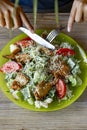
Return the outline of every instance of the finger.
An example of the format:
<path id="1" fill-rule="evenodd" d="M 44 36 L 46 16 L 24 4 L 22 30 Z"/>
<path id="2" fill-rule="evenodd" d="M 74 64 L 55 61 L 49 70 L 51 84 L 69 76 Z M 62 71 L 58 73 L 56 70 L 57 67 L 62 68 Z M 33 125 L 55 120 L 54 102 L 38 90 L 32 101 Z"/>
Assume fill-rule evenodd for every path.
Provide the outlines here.
<path id="1" fill-rule="evenodd" d="M 32 32 L 34 32 L 34 31 L 33 27 L 28 19 L 22 10 L 21 8 L 19 13 L 22 21 L 25 26 Z"/>
<path id="2" fill-rule="evenodd" d="M 86 21 L 87 21 L 87 5 L 84 5 L 83 12 L 83 20 Z"/>
<path id="3" fill-rule="evenodd" d="M 5 11 L 4 13 L 4 17 L 6 25 L 6 28 L 9 28 L 7 29 L 11 28 L 11 19 L 10 12 L 9 11 Z"/>
<path id="4" fill-rule="evenodd" d="M 76 12 L 76 7 L 74 7 L 74 4 L 71 10 L 71 11 L 68 22 L 67 31 L 70 32 L 72 28 L 75 18 Z"/>
<path id="5" fill-rule="evenodd" d="M 15 29 L 21 26 L 22 24 L 19 14 L 17 10 L 14 10 L 14 12 L 11 12 L 12 19 L 13 21 L 12 20 L 13 24 L 13 29 Z"/>
<path id="6" fill-rule="evenodd" d="M 11 25 L 9 26 L 13 29 L 15 29 L 21 26 L 22 24 L 21 20 L 18 14 L 20 14 L 18 12 L 18 8 L 14 8 L 14 6 L 15 5 L 11 4 L 11 2 L 8 2 L 8 5 L 7 3 L 3 3 L 3 6 L 7 6 L 6 7 L 8 11 L 9 9 L 10 15 L 8 13 L 8 17 L 11 19 L 8 20 L 5 15 L 6 21 L 8 26 Z M 5 14 L 6 14 L 6 13 L 5 12 Z"/>
<path id="7" fill-rule="evenodd" d="M 5 22 L 5 20 L 3 16 L 3 14 L 0 10 L 0 26 L 3 27 L 6 25 Z"/>
<path id="8" fill-rule="evenodd" d="M 2 5 L 3 5 L 9 10 L 13 10 L 14 6 L 15 5 L 11 2 L 9 1 L 11 0 L 7 1 L 7 0 L 6 1 L 5 3 L 4 0 L 2 1 Z"/>
<path id="9" fill-rule="evenodd" d="M 75 17 L 75 21 L 77 22 L 81 22 L 82 20 L 83 8 L 83 4 L 84 3 L 80 2 L 77 9 Z"/>

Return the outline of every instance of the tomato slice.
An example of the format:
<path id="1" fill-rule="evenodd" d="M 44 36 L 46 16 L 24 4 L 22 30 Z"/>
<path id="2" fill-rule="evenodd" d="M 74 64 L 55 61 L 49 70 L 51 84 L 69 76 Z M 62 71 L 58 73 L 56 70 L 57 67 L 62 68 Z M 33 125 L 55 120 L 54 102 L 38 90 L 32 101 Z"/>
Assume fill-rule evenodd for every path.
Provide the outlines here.
<path id="1" fill-rule="evenodd" d="M 27 38 L 21 39 L 24 40 L 33 40 L 29 37 L 25 37 Z"/>
<path id="2" fill-rule="evenodd" d="M 65 82 L 61 79 L 59 79 L 56 85 L 56 89 L 58 97 L 59 98 L 61 99 L 62 98 L 66 95 L 66 86 Z"/>
<path id="3" fill-rule="evenodd" d="M 75 55 L 75 51 L 71 49 L 67 48 L 61 48 L 57 50 L 56 54 L 61 55 L 61 54 L 65 56 L 70 55 Z"/>
<path id="4" fill-rule="evenodd" d="M 33 40 L 32 39 L 28 40 L 29 39 L 23 39 L 23 40 L 16 42 L 16 45 L 24 47 L 27 47 L 31 44 L 33 44 Z"/>
<path id="5" fill-rule="evenodd" d="M 8 73 L 15 72 L 21 69 L 22 66 L 19 64 L 13 61 L 9 61 L 3 65 L 0 69 L 1 72 Z"/>

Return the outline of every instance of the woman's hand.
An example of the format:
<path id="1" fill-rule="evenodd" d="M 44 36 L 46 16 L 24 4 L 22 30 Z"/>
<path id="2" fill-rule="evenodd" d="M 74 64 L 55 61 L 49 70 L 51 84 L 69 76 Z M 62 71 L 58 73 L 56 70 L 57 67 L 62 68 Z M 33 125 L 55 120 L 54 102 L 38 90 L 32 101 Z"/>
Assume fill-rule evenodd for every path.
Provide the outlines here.
<path id="1" fill-rule="evenodd" d="M 69 33 L 71 31 L 74 21 L 76 22 L 80 22 L 87 21 L 87 0 L 74 0 L 73 4 L 69 18 L 68 23 L 67 29 Z"/>
<path id="2" fill-rule="evenodd" d="M 30 22 L 24 13 L 21 7 L 19 6 L 15 8 L 14 5 L 15 4 L 13 4 L 8 0 L 0 0 L 0 25 L 1 27 L 5 27 L 9 29 L 10 28 L 14 29 L 19 27 L 22 26 L 23 26 L 23 23 L 26 27 L 27 28 L 32 31 L 33 31 L 33 28 Z"/>

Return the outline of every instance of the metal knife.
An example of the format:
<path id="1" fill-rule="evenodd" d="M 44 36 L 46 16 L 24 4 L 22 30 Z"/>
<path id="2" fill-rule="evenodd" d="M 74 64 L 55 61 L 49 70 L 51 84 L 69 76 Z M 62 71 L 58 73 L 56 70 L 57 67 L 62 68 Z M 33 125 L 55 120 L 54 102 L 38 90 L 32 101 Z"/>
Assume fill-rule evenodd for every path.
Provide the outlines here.
<path id="1" fill-rule="evenodd" d="M 23 27 L 20 27 L 19 30 L 20 30 L 26 34 L 33 40 L 37 43 L 46 47 L 53 50 L 55 49 L 55 46 L 54 46 L 44 39 L 38 35 L 34 33 L 31 33 L 31 31 Z"/>

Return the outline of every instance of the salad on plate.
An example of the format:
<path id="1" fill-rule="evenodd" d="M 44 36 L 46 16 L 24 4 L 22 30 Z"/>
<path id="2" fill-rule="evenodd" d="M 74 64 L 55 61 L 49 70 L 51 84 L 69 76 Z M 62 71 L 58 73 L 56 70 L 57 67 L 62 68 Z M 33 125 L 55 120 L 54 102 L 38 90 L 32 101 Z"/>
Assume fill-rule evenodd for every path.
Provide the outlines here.
<path id="1" fill-rule="evenodd" d="M 81 78 L 80 77 L 81 71 L 79 63 L 80 63 L 80 60 L 76 59 L 75 55 L 76 55 L 74 48 L 75 47 L 67 42 L 63 42 L 60 44 L 55 44 L 56 49 L 54 51 L 39 45 L 29 38 L 27 38 L 10 45 L 10 54 L 3 55 L 4 58 L 8 59 L 8 61 L 0 67 L 0 71 L 5 74 L 5 80 L 10 93 L 12 94 L 16 101 L 21 99 L 29 104 L 34 106 L 39 109 L 43 107 L 44 108 L 48 108 L 50 104 L 56 100 L 58 104 L 59 103 L 63 100 L 69 100 L 74 96 L 73 92 L 76 86 L 81 86 L 82 82 Z"/>

